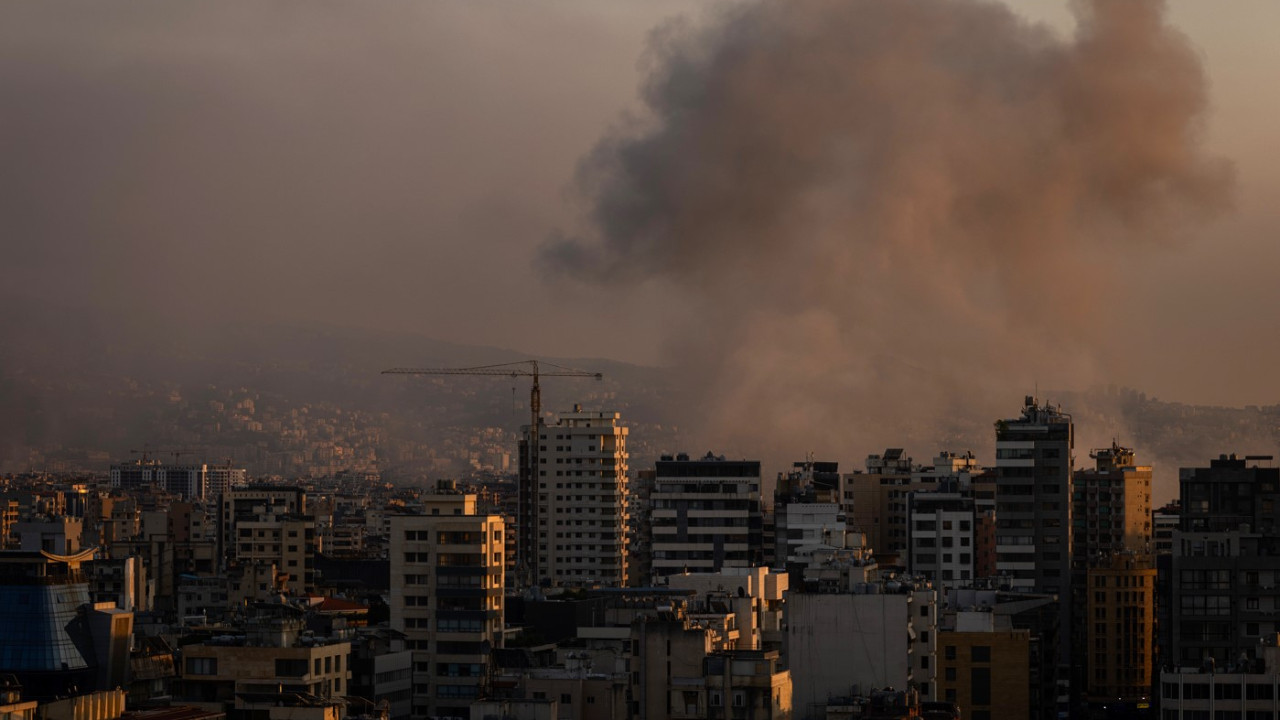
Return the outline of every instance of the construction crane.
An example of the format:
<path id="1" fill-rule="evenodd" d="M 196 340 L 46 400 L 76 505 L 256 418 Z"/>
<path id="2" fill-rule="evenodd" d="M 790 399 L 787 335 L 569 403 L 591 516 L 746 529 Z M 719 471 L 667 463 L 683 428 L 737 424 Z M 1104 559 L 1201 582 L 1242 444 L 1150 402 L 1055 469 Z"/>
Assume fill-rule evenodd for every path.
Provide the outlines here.
<path id="1" fill-rule="evenodd" d="M 537 490 L 539 462 L 539 432 L 541 421 L 540 377 L 588 377 L 602 380 L 602 373 L 586 371 L 533 360 L 463 368 L 392 368 L 381 373 L 392 375 L 468 375 L 522 377 L 531 377 L 530 405 L 531 419 L 528 446 L 528 473 L 521 472 L 518 485 L 519 519 L 519 534 L 517 548 L 517 560 L 522 572 L 528 573 L 534 583 L 538 577 L 537 530 L 538 515 Z"/>

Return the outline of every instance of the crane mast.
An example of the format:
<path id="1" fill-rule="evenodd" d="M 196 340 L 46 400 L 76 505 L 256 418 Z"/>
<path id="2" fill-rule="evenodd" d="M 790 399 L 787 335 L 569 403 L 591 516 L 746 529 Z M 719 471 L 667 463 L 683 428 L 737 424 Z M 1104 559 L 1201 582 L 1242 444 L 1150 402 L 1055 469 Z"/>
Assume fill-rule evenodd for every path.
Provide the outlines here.
<path id="1" fill-rule="evenodd" d="M 541 402 L 540 377 L 588 377 L 602 380 L 602 373 L 585 371 L 532 360 L 511 363 L 459 368 L 392 368 L 381 373 L 391 375 L 468 375 L 522 377 L 531 377 L 530 400 L 531 423 L 528 444 L 528 468 L 522 467 L 518 481 L 518 519 L 517 566 L 526 584 L 536 583 L 539 577 L 539 559 L 537 546 L 539 465 L 539 445 L 541 421 Z"/>

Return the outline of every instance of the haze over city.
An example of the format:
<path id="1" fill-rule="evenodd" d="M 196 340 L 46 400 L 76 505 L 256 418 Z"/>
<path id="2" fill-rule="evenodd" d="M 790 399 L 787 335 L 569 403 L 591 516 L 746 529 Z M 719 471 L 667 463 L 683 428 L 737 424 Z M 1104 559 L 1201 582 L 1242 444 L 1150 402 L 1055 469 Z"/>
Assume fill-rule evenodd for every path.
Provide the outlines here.
<path id="1" fill-rule="evenodd" d="M 878 446 L 930 416 L 992 417 L 1023 393 L 1124 385 L 1173 402 L 1239 406 L 1280 401 L 1272 372 L 1280 347 L 1266 310 L 1274 305 L 1276 140 L 1266 120 L 1278 101 L 1264 29 L 1280 11 L 1264 2 L 1235 4 L 1225 13 L 1193 2 L 1123 4 L 928 2 L 906 8 L 869 3 L 534 2 L 342 3 L 32 4 L 4 8 L 1 90 L 14 99 L 4 121 L 5 163 L 0 176 L 10 270 L 4 291 L 12 310 L 49 305 L 69 322 L 45 325 L 50 335 L 88 323 L 107 336 L 126 326 L 214 339 L 232 327 L 283 322 L 384 330 L 553 357 L 602 358 L 671 368 L 679 380 L 672 416 L 704 430 L 705 445 Z M 1126 429 L 1109 426 L 1088 441 L 1099 444 Z M 419 359 L 386 357 L 369 371 Z"/>

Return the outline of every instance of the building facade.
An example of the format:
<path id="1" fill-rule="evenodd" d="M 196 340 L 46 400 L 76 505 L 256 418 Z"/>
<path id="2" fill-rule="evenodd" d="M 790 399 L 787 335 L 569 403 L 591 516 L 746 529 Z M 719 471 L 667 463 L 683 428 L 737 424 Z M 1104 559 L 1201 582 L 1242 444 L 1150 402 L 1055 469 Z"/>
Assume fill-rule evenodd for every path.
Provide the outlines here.
<path id="1" fill-rule="evenodd" d="M 407 647 L 413 654 L 412 715 L 417 716 L 468 716 L 467 706 L 486 692 L 491 674 L 491 650 L 502 645 L 504 614 L 504 522 L 499 515 L 475 515 L 475 495 L 441 495 L 426 509 L 429 514 L 392 516 L 390 546 L 391 568 L 391 628 L 405 634 Z"/>
<path id="2" fill-rule="evenodd" d="M 731 461 L 709 454 L 705 457 L 691 461 L 687 455 L 665 456 L 657 463 L 651 502 L 650 522 L 652 526 L 653 572 L 655 578 L 685 572 L 717 572 L 726 568 L 746 568 L 763 564 L 763 554 L 760 462 L 756 461 Z"/>
<path id="3" fill-rule="evenodd" d="M 556 424 L 538 428 L 537 510 L 536 514 L 537 558 L 537 583 L 554 586 L 626 586 L 629 578 L 628 552 L 626 540 L 629 524 L 629 472 L 626 442 L 628 429 L 622 426 L 619 412 L 585 411 L 578 404 L 572 412 L 560 413 Z"/>

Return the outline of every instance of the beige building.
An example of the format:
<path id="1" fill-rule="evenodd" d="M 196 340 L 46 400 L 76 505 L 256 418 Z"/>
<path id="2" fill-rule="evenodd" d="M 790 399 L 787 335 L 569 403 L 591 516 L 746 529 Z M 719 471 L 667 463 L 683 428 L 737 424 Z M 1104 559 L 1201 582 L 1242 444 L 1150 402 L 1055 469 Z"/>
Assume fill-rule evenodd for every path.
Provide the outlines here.
<path id="1" fill-rule="evenodd" d="M 219 535 L 223 562 L 228 565 L 273 564 L 279 573 L 288 576 L 284 589 L 297 596 L 314 589 L 314 555 L 323 549 L 315 521 L 309 511 L 306 492 L 299 487 L 253 485 L 231 488 L 221 497 Z M 192 532 L 208 532 L 207 523 L 200 529 Z"/>
<path id="2" fill-rule="evenodd" d="M 621 426 L 619 412 L 585 411 L 577 404 L 573 411 L 560 414 L 557 424 L 539 427 L 537 486 L 537 580 L 556 586 L 591 586 L 622 587 L 627 585 L 629 576 L 626 536 L 629 519 L 629 473 L 626 443 L 628 429 Z"/>
<path id="3" fill-rule="evenodd" d="M 178 698 L 184 704 L 194 704 L 207 709 L 250 710 L 274 697 L 280 703 L 285 695 L 304 694 L 335 701 L 347 694 L 351 675 L 348 663 L 351 647 L 349 642 L 332 642 L 302 635 L 305 626 L 301 611 L 281 604 L 270 609 L 260 608 L 259 613 L 246 621 L 245 635 L 226 636 L 220 640 L 183 646 L 182 650 L 181 687 Z"/>
<path id="4" fill-rule="evenodd" d="M 1151 553 L 1152 523 L 1151 493 L 1152 467 L 1136 465 L 1134 450 L 1113 444 L 1111 448 L 1093 450 L 1089 456 L 1095 460 L 1095 469 L 1075 471 L 1073 495 L 1073 557 L 1084 562 L 1106 553 L 1123 552 L 1142 554 Z"/>
<path id="5" fill-rule="evenodd" d="M 706 687 L 706 714 L 699 716 L 714 720 L 721 718 L 752 718 L 756 720 L 790 720 L 792 716 L 792 684 L 790 672 L 780 668 L 778 651 L 741 650 L 714 654 L 704 659 L 704 680 Z"/>
<path id="6" fill-rule="evenodd" d="M 406 633 L 406 647 L 413 652 L 413 715 L 468 716 L 467 706 L 484 695 L 492 672 L 490 650 L 501 646 L 504 617 L 504 522 L 499 515 L 476 515 L 476 495 L 442 494 L 426 496 L 422 515 L 391 516 L 391 628 Z"/>
<path id="7" fill-rule="evenodd" d="M 695 591 L 692 614 L 696 617 L 700 608 L 715 608 L 729 616 L 731 635 L 726 649 L 751 650 L 781 649 L 784 635 L 782 623 L 784 594 L 788 589 L 789 576 L 785 573 L 774 572 L 767 568 L 729 568 L 717 573 L 684 573 L 668 577 L 669 588 Z"/>
<path id="8" fill-rule="evenodd" d="M 1088 569 L 1085 622 L 1087 635 L 1085 648 L 1088 654 L 1085 692 L 1087 701 L 1093 704 L 1119 701 L 1141 703 L 1149 699 L 1153 671 L 1154 601 L 1157 573 L 1155 565 L 1147 558 L 1117 555 Z"/>
<path id="9" fill-rule="evenodd" d="M 1030 631 L 1013 629 L 1008 625 L 1008 617 L 986 612 L 960 612 L 955 619 L 954 630 L 939 631 L 938 636 L 938 666 L 937 683 L 939 700 L 958 704 L 965 720 L 1024 720 L 1031 717 L 1030 698 L 1030 666 L 1031 638 Z"/>
<path id="10" fill-rule="evenodd" d="M 905 564 L 908 558 L 910 536 L 909 523 L 909 500 L 912 493 L 937 491 L 944 481 L 953 481 L 954 487 L 970 492 L 974 478 L 982 472 L 972 455 L 942 452 L 927 466 L 915 464 L 912 458 L 904 456 L 903 449 L 889 448 L 883 454 L 867 456 L 865 471 L 845 474 L 841 479 L 840 503 L 851 531 L 865 534 L 867 543 L 879 559 L 890 560 L 896 557 Z M 993 508 L 994 498 L 982 498 L 975 495 L 977 513 Z"/>

